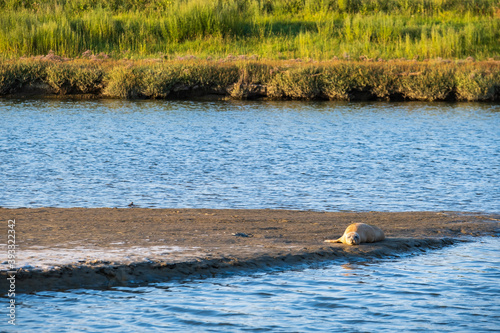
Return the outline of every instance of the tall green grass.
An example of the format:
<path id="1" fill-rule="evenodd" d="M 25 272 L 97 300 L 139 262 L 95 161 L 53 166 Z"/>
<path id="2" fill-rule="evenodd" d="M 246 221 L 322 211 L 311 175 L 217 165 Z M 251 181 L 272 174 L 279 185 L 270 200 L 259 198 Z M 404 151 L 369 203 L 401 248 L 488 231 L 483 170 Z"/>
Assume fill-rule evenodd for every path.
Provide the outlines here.
<path id="1" fill-rule="evenodd" d="M 324 61 L 333 57 L 355 59 L 362 57 L 374 59 L 404 58 L 465 58 L 471 56 L 478 59 L 500 56 L 500 5 L 497 0 L 244 0 L 45 0 L 0 0 L 0 53 L 6 58 L 46 54 L 51 50 L 62 56 L 77 57 L 87 50 L 96 54 L 103 52 L 115 58 L 175 57 L 191 55 L 201 58 L 235 55 L 257 55 L 261 58 L 272 59 L 311 58 Z"/>

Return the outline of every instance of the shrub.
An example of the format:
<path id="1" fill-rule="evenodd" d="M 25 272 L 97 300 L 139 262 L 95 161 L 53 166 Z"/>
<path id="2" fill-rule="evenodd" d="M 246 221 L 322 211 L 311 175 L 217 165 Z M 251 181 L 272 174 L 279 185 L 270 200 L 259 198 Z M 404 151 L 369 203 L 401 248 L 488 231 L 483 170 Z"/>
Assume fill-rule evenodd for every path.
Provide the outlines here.
<path id="1" fill-rule="evenodd" d="M 143 68 L 132 66 L 117 66 L 110 71 L 104 81 L 105 85 L 104 94 L 110 97 L 125 98 L 129 99 L 141 97 L 143 89 Z"/>
<path id="2" fill-rule="evenodd" d="M 350 100 L 349 93 L 355 89 L 361 88 L 358 77 L 359 73 L 359 66 L 354 64 L 340 63 L 340 64 L 326 67 L 324 72 L 323 79 L 323 93 L 331 100 Z"/>
<path id="3" fill-rule="evenodd" d="M 322 91 L 322 68 L 318 67 L 309 66 L 307 67 L 303 67 L 283 69 L 277 73 L 268 85 L 268 93 L 269 97 L 274 98 L 309 99 L 312 99 L 320 96 Z"/>
<path id="4" fill-rule="evenodd" d="M 101 68 L 95 65 L 81 65 L 58 63 L 52 63 L 47 66 L 45 71 L 46 73 L 44 81 L 50 85 L 56 94 L 62 94 L 62 95 L 75 93 L 76 94 L 98 93 L 101 91 L 104 74 Z"/>
<path id="5" fill-rule="evenodd" d="M 0 95 L 14 93 L 20 90 L 24 85 L 36 83 L 37 81 L 41 81 L 45 75 L 45 64 L 35 61 L 21 61 L 14 63 L 0 63 Z"/>
<path id="6" fill-rule="evenodd" d="M 496 91 L 500 85 L 500 72 L 492 72 L 491 70 L 487 70 L 475 68 L 466 68 L 468 69 L 458 71 L 456 75 L 456 91 L 458 100 L 477 101 L 494 100 Z"/>
<path id="7" fill-rule="evenodd" d="M 447 99 L 453 91 L 455 86 L 453 69 L 448 65 L 436 65 L 428 67 L 421 72 L 411 73 L 403 73 L 397 83 L 398 85 L 398 91 L 406 98 L 414 100 L 421 100 L 430 101 Z"/>

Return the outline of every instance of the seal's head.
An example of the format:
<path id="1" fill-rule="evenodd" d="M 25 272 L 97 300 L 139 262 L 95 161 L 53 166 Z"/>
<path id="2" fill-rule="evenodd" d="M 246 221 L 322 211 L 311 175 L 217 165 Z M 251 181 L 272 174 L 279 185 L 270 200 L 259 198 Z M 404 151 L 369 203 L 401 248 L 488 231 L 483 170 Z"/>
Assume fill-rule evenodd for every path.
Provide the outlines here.
<path id="1" fill-rule="evenodd" d="M 359 245 L 360 243 L 360 237 L 358 233 L 354 232 L 350 232 L 345 235 L 345 242 L 349 245 Z"/>

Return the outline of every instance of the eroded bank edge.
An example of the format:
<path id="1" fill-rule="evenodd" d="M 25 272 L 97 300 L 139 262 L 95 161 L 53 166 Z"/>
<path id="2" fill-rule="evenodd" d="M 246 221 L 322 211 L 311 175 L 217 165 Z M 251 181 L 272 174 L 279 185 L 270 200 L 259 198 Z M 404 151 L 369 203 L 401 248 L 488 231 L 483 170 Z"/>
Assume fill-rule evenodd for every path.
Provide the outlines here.
<path id="1" fill-rule="evenodd" d="M 453 245 L 467 240 L 460 238 L 426 238 L 422 239 L 404 238 L 390 238 L 383 242 L 371 244 L 363 244 L 357 247 L 341 245 L 321 247 L 312 251 L 304 250 L 286 253 L 286 248 L 279 255 L 262 254 L 251 257 L 241 258 L 234 256 L 221 257 L 212 259 L 191 259 L 184 261 L 155 260 L 123 264 L 119 263 L 97 262 L 93 264 L 70 264 L 47 270 L 39 269 L 20 269 L 15 272 L 16 293 L 28 293 L 42 291 L 51 291 L 83 288 L 100 289 L 121 286 L 134 286 L 174 280 L 205 278 L 235 274 L 245 274 L 249 272 L 270 271 L 280 271 L 297 268 L 309 267 L 327 262 L 396 258 L 402 256 L 419 254 Z M 12 271 L 0 271 L 0 287 L 4 292 L 8 290 Z"/>

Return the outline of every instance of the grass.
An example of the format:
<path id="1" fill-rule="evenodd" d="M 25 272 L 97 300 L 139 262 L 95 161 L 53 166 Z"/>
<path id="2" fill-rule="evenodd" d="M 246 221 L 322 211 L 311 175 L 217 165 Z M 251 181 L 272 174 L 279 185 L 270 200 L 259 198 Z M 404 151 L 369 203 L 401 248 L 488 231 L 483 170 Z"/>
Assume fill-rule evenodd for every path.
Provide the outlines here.
<path id="1" fill-rule="evenodd" d="M 34 86 L 45 86 L 45 93 L 60 95 L 79 94 L 92 94 L 114 98 L 149 98 L 154 99 L 187 97 L 197 93 L 223 95 L 236 99 L 257 98 L 280 99 L 320 99 L 337 100 L 378 99 L 389 100 L 398 99 L 431 101 L 440 100 L 483 101 L 500 101 L 500 61 L 475 62 L 471 61 L 440 61 L 418 62 L 412 61 L 358 62 L 336 61 L 317 62 L 236 60 L 232 61 L 182 60 L 169 61 L 91 60 L 54 61 L 57 57 L 52 54 L 51 60 L 37 59 L 7 60 L 0 63 L 0 96 L 21 93 Z"/>
<path id="2" fill-rule="evenodd" d="M 500 98 L 500 5 L 497 0 L 184 0 L 0 0 L 0 95 L 16 94 L 39 86 L 49 93 L 58 95 L 91 94 L 116 98 L 176 98 L 197 92 L 222 94 L 231 98 L 310 99 L 348 100 L 361 98 L 376 99 L 496 101 Z"/>
<path id="3" fill-rule="evenodd" d="M 203 59 L 224 58 L 230 54 L 252 56 L 262 59 L 277 60 L 301 58 L 326 61 L 336 58 L 344 60 L 405 58 L 422 60 L 427 58 L 464 59 L 471 56 L 480 61 L 500 57 L 500 6 L 497 0 L 399 0 L 139 0 L 41 0 L 0 0 L 0 53 L 5 60 L 23 56 L 45 55 L 51 50 L 64 57 L 78 58 L 88 50 L 93 54 L 104 53 L 115 59 L 139 59 L 159 57 L 166 59 L 193 56 Z"/>

